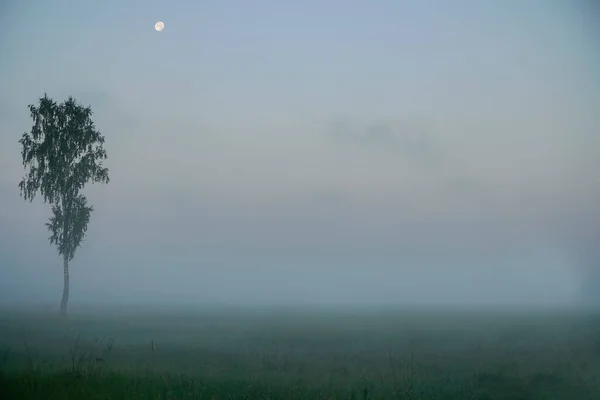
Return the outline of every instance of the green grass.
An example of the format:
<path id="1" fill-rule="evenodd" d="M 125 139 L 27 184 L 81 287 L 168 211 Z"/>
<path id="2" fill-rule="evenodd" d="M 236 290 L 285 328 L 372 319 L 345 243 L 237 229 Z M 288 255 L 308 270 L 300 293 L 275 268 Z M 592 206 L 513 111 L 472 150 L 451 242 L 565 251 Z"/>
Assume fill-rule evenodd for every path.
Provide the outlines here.
<path id="1" fill-rule="evenodd" d="M 598 399 L 600 391 L 600 318 L 591 314 L 546 313 L 404 312 L 314 312 L 244 313 L 225 310 L 182 314 L 73 316 L 67 320 L 48 315 L 32 314 L 0 314 L 0 399 L 377 399 L 549 399 Z"/>

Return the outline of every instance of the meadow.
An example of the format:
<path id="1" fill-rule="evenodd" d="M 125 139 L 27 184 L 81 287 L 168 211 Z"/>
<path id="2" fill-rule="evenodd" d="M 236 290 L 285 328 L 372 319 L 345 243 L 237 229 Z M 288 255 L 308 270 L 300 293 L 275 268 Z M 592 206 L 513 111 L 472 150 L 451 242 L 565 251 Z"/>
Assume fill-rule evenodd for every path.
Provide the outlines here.
<path id="1" fill-rule="evenodd" d="M 49 313 L 7 312 L 0 314 L 0 399 L 352 399 L 447 399 L 514 400 L 559 399 L 596 400 L 600 398 L 600 315 L 581 312 L 553 311 L 478 311 L 388 310 L 384 311 L 332 310 L 255 310 L 216 309 L 197 311 L 75 313 L 66 319 Z"/>

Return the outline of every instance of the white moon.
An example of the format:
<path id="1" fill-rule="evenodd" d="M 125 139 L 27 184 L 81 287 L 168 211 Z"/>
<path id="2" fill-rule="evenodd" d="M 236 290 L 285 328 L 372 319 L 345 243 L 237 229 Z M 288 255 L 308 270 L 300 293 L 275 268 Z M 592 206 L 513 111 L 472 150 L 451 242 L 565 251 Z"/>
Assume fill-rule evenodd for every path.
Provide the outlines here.
<path id="1" fill-rule="evenodd" d="M 156 21 L 154 28 L 155 26 L 155 30 L 160 32 L 161 31 L 164 29 L 164 23 L 160 21 L 158 21 L 157 23 Z"/>

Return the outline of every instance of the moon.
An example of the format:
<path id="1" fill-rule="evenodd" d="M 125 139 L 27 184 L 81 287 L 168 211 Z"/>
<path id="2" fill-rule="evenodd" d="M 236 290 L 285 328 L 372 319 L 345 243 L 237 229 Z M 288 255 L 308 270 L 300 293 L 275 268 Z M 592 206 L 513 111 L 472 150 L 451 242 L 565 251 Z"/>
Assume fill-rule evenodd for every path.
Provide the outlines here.
<path id="1" fill-rule="evenodd" d="M 165 26 L 163 22 L 161 21 L 157 21 L 154 26 L 156 31 L 160 31 L 159 32 L 163 30 Z"/>

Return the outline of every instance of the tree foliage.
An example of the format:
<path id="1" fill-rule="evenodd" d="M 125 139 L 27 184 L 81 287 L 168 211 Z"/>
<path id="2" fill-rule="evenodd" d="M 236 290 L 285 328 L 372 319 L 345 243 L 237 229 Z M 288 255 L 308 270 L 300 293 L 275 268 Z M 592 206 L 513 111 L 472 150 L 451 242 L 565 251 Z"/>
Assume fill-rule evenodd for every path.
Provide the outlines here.
<path id="1" fill-rule="evenodd" d="M 108 169 L 102 166 L 102 161 L 108 157 L 103 146 L 105 139 L 96 129 L 92 119 L 92 111 L 90 107 L 84 107 L 71 97 L 59 105 L 45 94 L 39 101 L 39 105 L 28 105 L 33 123 L 30 133 L 25 132 L 19 142 L 22 146 L 22 161 L 26 171 L 25 176 L 19 184 L 20 191 L 25 200 L 32 201 L 39 192 L 45 201 L 51 204 L 53 214 L 46 226 L 51 233 L 50 242 L 56 245 L 60 254 L 71 260 L 84 238 L 93 208 L 87 204 L 87 198 L 79 192 L 87 182 L 109 183 Z"/>

